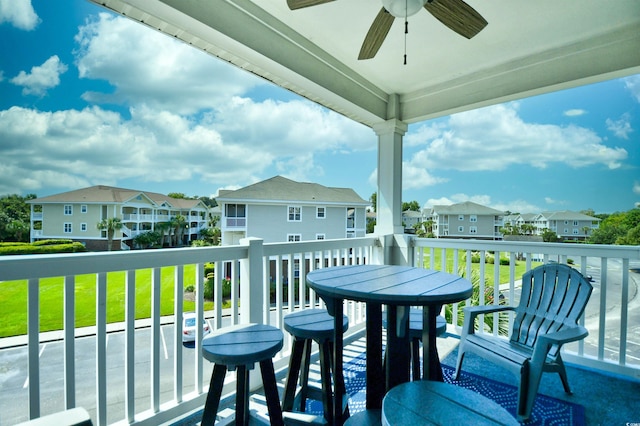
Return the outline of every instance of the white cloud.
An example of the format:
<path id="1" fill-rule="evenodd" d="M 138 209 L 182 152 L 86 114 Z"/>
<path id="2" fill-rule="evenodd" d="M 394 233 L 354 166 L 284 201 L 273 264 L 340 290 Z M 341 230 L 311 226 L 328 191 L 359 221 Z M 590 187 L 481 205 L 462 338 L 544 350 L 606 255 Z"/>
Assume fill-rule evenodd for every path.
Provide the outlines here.
<path id="1" fill-rule="evenodd" d="M 527 123 L 518 116 L 517 104 L 498 105 L 458 114 L 451 116 L 445 129 L 438 127 L 438 135 L 426 143 L 426 147 L 414 154 L 410 162 L 416 167 L 426 168 L 432 174 L 439 169 L 467 171 L 503 170 L 510 166 L 526 164 L 543 169 L 554 163 L 564 164 L 574 168 L 602 164 L 612 169 L 620 167 L 622 161 L 626 159 L 628 154 L 624 148 L 606 146 L 598 135 L 591 130 L 573 125 L 563 126 L 548 124 Z"/>
<path id="2" fill-rule="evenodd" d="M 640 194 L 640 181 L 634 181 L 633 188 L 634 189 L 632 189 L 635 194 Z"/>
<path id="3" fill-rule="evenodd" d="M 31 0 L 0 0 L 0 24 L 6 22 L 20 29 L 29 31 L 34 29 L 41 21 L 37 14 L 35 12 L 31 3 Z"/>
<path id="4" fill-rule="evenodd" d="M 624 85 L 625 83 L 625 88 L 631 92 L 632 96 L 634 96 L 636 100 L 640 103 L 640 74 L 636 74 L 638 75 L 631 76 L 623 79 Z"/>
<path id="5" fill-rule="evenodd" d="M 579 116 L 583 115 L 587 113 L 587 111 L 582 109 L 570 109 L 563 112 L 563 115 L 572 117 L 575 116 Z"/>
<path id="6" fill-rule="evenodd" d="M 184 115 L 214 108 L 226 103 L 231 97 L 243 94 L 254 88 L 268 83 L 252 75 L 229 65 L 183 43 L 124 18 L 103 13 L 79 29 L 76 39 L 79 47 L 75 54 L 80 78 L 107 80 L 115 89 L 114 93 L 88 92 L 82 96 L 86 101 L 98 103 L 108 102 L 129 105 L 146 105 L 159 110 L 169 110 Z"/>
<path id="7" fill-rule="evenodd" d="M 608 130 L 612 132 L 616 136 L 623 139 L 628 139 L 629 133 L 633 132 L 631 125 L 630 118 L 629 114 L 625 113 L 617 120 L 607 119 L 606 123 Z"/>
<path id="8" fill-rule="evenodd" d="M 159 182 L 180 181 L 218 187 L 244 186 L 264 178 L 264 173 L 276 171 L 298 180 L 312 181 L 325 172 L 317 163 L 316 155 L 375 149 L 377 139 L 370 129 L 305 100 L 277 101 L 270 100 L 256 101 L 242 96 L 255 95 L 267 83 L 192 48 L 123 18 L 102 14 L 81 28 L 76 38 L 80 48 L 74 53 L 81 77 L 107 80 L 115 89 L 114 94 L 96 93 L 84 94 L 85 101 L 118 101 L 129 107 L 130 119 L 97 105 L 80 110 L 63 110 L 49 113 L 16 106 L 0 112 L 3 167 L 11 172 L 0 174 L 0 192 L 35 191 L 43 186 L 70 189 L 96 184 L 115 185 L 124 180 Z"/>
<path id="9" fill-rule="evenodd" d="M 27 95 L 31 94 L 38 96 L 42 96 L 50 89 L 60 84 L 60 75 L 66 72 L 68 68 L 65 64 L 61 62 L 58 56 L 54 54 L 41 65 L 32 67 L 30 73 L 22 71 L 15 77 L 10 80 L 14 84 L 23 87 L 22 94 Z"/>

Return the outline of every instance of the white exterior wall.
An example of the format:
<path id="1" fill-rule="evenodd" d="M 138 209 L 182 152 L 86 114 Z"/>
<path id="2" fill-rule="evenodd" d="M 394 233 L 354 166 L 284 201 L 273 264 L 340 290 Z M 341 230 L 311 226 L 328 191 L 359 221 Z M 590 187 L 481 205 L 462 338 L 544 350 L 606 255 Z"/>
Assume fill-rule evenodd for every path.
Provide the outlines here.
<path id="1" fill-rule="evenodd" d="M 246 204 L 246 227 L 230 228 L 226 226 L 224 215 L 221 221 L 222 241 L 223 245 L 237 244 L 242 237 L 255 237 L 263 239 L 265 243 L 274 242 L 286 242 L 289 234 L 300 234 L 302 241 L 309 241 L 317 239 L 318 234 L 324 234 L 324 239 L 332 239 L 347 238 L 347 206 L 328 206 L 323 204 L 315 205 L 304 205 L 292 203 L 288 204 Z M 366 212 L 364 207 L 356 207 L 355 212 L 354 228 L 349 231 L 355 231 L 355 237 L 364 237 L 366 232 Z M 288 209 L 290 207 L 301 207 L 301 221 L 288 221 Z M 325 218 L 317 218 L 317 207 L 325 207 Z"/>
<path id="2" fill-rule="evenodd" d="M 100 239 L 100 232 L 97 228 L 97 224 L 101 219 L 101 212 L 102 204 L 58 203 L 53 204 L 42 204 L 42 234 L 38 238 L 58 238 L 89 239 Z M 64 215 L 64 205 L 72 205 L 72 215 Z M 72 223 L 72 233 L 64 233 L 64 223 Z M 81 213 L 81 205 L 87 205 L 87 213 Z M 81 224 L 86 222 L 87 226 L 87 231 L 81 231 Z"/>

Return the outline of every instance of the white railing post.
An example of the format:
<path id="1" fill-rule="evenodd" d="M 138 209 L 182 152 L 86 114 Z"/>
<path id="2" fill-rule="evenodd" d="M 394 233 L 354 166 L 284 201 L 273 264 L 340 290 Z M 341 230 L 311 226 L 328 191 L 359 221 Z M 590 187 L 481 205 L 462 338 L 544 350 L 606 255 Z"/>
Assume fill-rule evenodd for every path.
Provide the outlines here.
<path id="1" fill-rule="evenodd" d="M 263 323 L 263 311 L 267 305 L 262 287 L 263 267 L 263 240 L 258 238 L 244 238 L 240 240 L 240 244 L 248 247 L 248 258 L 240 260 L 240 323 Z"/>

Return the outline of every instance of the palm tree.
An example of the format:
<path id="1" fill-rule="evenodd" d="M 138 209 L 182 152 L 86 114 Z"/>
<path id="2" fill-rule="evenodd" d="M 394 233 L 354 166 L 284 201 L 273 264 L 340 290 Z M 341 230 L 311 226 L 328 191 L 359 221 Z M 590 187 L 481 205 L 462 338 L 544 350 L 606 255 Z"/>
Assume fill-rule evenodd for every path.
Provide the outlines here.
<path id="1" fill-rule="evenodd" d="M 111 218 L 103 219 L 97 224 L 97 229 L 101 231 L 107 231 L 108 252 L 112 250 L 112 243 L 114 235 L 116 230 L 120 230 L 123 226 L 121 219 L 116 217 Z"/>
<path id="2" fill-rule="evenodd" d="M 171 224 L 170 222 L 158 222 L 160 223 L 156 223 L 154 227 L 156 231 L 160 233 L 161 235 L 160 247 L 163 247 L 166 239 L 165 236 L 168 235 L 170 236 Z M 169 244 L 170 246 L 170 241 Z"/>
<path id="3" fill-rule="evenodd" d="M 181 246 L 183 241 L 182 240 L 185 229 L 187 225 L 187 220 L 184 215 L 178 214 L 172 220 L 173 225 L 175 230 L 176 240 L 176 245 Z"/>

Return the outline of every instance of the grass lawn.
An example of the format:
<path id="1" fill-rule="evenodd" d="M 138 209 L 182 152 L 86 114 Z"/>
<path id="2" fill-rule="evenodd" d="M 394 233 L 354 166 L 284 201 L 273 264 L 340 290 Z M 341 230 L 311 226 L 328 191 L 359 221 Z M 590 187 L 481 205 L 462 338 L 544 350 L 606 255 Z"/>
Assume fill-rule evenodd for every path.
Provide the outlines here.
<path id="1" fill-rule="evenodd" d="M 0 306 L 2 306 L 2 319 L 0 323 L 0 337 L 23 335 L 27 333 L 27 280 L 0 282 Z M 40 286 L 40 331 L 61 330 L 63 321 L 63 297 L 64 277 L 41 279 Z M 76 314 L 76 327 L 95 326 L 96 306 L 96 274 L 76 276 L 75 292 Z M 107 274 L 107 323 L 124 321 L 125 299 L 125 271 Z M 151 270 L 136 270 L 136 319 L 149 318 L 151 313 Z M 161 315 L 172 315 L 174 304 L 174 266 L 161 268 Z M 184 269 L 183 287 L 195 284 L 195 265 L 187 265 Z M 195 311 L 194 301 L 184 300 L 184 311 Z M 213 302 L 206 301 L 205 310 L 213 309 Z"/>
<path id="2" fill-rule="evenodd" d="M 455 249 L 446 249 L 446 272 L 455 273 L 459 272 L 454 270 L 454 255 Z M 500 279 L 499 280 L 501 284 L 509 283 L 510 271 L 510 265 L 500 265 L 499 268 Z M 526 261 L 516 261 L 515 268 L 515 280 L 519 280 L 526 270 Z M 492 284 L 494 279 L 494 264 L 485 264 L 485 281 Z M 434 268 L 439 270 L 442 263 L 442 250 L 437 248 L 434 252 Z M 466 268 L 466 250 L 458 250 L 458 268 Z M 424 267 L 429 268 L 431 264 L 431 257 L 429 248 L 424 250 Z M 480 269 L 480 263 L 472 263 L 472 269 L 476 270 Z M 541 262 L 531 262 L 531 267 L 533 268 L 541 264 Z"/>

